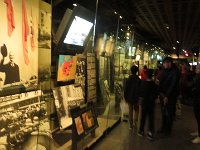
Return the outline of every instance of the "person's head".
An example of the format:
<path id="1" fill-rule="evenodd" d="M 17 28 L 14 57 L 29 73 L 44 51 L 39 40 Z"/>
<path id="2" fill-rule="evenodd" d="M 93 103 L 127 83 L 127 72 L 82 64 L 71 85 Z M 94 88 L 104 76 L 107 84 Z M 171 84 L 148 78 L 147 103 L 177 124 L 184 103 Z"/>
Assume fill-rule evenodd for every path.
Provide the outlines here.
<path id="1" fill-rule="evenodd" d="M 147 70 L 146 74 L 148 79 L 152 79 L 153 75 L 153 69 L 147 69 Z"/>
<path id="2" fill-rule="evenodd" d="M 9 56 L 10 62 L 14 62 L 14 53 L 11 51 L 9 54 Z"/>
<path id="3" fill-rule="evenodd" d="M 165 57 L 163 60 L 163 65 L 164 69 L 170 69 L 172 66 L 173 61 L 171 57 Z"/>
<path id="4" fill-rule="evenodd" d="M 145 65 L 144 64 L 143 69 L 147 69 L 147 65 Z"/>
<path id="5" fill-rule="evenodd" d="M 135 65 L 133 65 L 130 70 L 131 70 L 131 74 L 136 74 L 138 71 L 138 67 Z"/>
<path id="6" fill-rule="evenodd" d="M 196 67 L 196 71 L 195 69 L 196 74 L 200 74 L 200 65 L 199 63 Z"/>

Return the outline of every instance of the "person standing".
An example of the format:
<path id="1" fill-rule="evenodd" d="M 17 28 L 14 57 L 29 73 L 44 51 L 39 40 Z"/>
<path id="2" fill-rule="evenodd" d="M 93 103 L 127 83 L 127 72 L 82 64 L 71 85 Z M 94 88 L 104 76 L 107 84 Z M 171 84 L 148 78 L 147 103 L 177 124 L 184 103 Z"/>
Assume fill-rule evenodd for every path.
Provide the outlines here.
<path id="1" fill-rule="evenodd" d="M 0 72 L 4 72 L 5 74 L 5 80 L 4 84 L 9 84 L 17 82 L 21 82 L 20 81 L 19 66 L 14 62 L 14 56 L 13 52 L 11 52 L 9 53 L 9 57 L 10 61 L 8 63 L 4 64 L 5 58 L 7 56 L 2 53 L 3 49 L 7 51 L 7 48 L 5 44 L 1 47 L 1 52 L 3 57 L 0 63 Z"/>
<path id="2" fill-rule="evenodd" d="M 199 63 L 196 67 L 196 74 L 193 80 L 193 86 L 192 90 L 193 98 L 193 108 L 195 117 L 197 122 L 198 130 L 198 135 L 194 140 L 193 138 L 192 143 L 199 144 L 200 144 L 200 65 Z"/>
<path id="3" fill-rule="evenodd" d="M 128 103 L 129 109 L 129 117 L 130 129 L 134 128 L 133 127 L 133 125 L 137 126 L 138 120 L 139 108 L 138 103 L 138 99 L 139 85 L 141 80 L 140 79 L 138 75 L 137 76 L 138 68 L 138 67 L 134 65 L 133 65 L 130 70 L 131 70 L 131 74 L 128 79 L 127 79 L 125 83 L 124 94 L 125 101 Z M 133 109 L 134 111 L 134 116 L 133 115 Z M 133 119 L 133 117 L 134 118 L 134 122 Z"/>
<path id="4" fill-rule="evenodd" d="M 158 92 L 157 91 L 157 86 L 152 78 L 153 76 L 153 69 L 147 69 L 146 73 L 147 79 L 141 81 L 139 95 L 139 100 L 141 97 L 141 119 L 140 126 L 138 134 L 139 136 L 143 136 L 144 134 L 144 129 L 147 116 L 148 118 L 148 130 L 149 130 L 147 134 L 147 138 L 151 140 L 153 139 L 154 129 L 154 116 L 155 100 L 157 96 Z"/>
<path id="5" fill-rule="evenodd" d="M 162 121 L 161 128 L 160 132 L 165 135 L 169 135 L 171 132 L 174 119 L 175 115 L 176 107 L 177 96 L 179 95 L 179 88 L 180 72 L 178 68 L 174 63 L 173 65 L 173 61 L 171 57 L 165 57 L 163 60 L 163 69 L 161 70 L 159 86 L 160 97 L 162 114 Z"/>

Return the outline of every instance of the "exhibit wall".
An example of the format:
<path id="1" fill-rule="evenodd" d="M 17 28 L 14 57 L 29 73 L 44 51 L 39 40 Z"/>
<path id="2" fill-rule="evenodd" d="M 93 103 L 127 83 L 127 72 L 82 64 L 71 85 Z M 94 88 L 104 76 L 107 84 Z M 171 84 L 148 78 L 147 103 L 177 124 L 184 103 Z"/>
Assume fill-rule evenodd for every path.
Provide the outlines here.
<path id="1" fill-rule="evenodd" d="M 29 80 L 33 76 L 38 76 L 38 41 L 37 43 L 38 34 L 39 0 L 12 0 L 2 1 L 4 0 L 0 1 L 0 6 L 1 14 L 0 12 L 1 23 L 0 34 L 2 38 L 0 38 L 0 43 L 1 49 L 0 60 L 4 59 L 3 63 L 1 63 L 0 73 L 1 85 L 9 84 L 15 82 L 25 82 Z M 10 60 L 10 55 L 14 56 L 14 61 L 17 66 L 18 64 L 19 70 L 19 80 L 9 82 L 5 82 L 6 74 L 11 74 L 11 72 L 7 71 L 1 69 L 3 65 L 8 64 Z M 7 56 L 2 50 L 3 46 L 5 52 L 7 48 Z"/>
<path id="2" fill-rule="evenodd" d="M 51 5 L 45 2 L 41 1 L 40 2 L 39 19 L 38 28 L 39 32 L 38 30 L 38 72 L 40 85 L 42 90 L 48 90 L 52 87 L 50 86 L 51 66 Z"/>

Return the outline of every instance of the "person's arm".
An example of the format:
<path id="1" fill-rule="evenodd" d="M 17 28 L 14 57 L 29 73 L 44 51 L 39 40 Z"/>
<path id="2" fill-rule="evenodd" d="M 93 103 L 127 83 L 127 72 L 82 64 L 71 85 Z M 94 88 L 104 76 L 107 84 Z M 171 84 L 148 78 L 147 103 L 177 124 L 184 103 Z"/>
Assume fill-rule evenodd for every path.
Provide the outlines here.
<path id="1" fill-rule="evenodd" d="M 130 88 L 130 77 L 126 80 L 124 90 L 124 97 L 127 102 L 128 95 L 130 91 L 129 92 Z"/>
<path id="2" fill-rule="evenodd" d="M 0 62 L 0 72 L 4 72 L 5 67 L 4 66 L 4 62 L 5 58 L 4 56 Z"/>

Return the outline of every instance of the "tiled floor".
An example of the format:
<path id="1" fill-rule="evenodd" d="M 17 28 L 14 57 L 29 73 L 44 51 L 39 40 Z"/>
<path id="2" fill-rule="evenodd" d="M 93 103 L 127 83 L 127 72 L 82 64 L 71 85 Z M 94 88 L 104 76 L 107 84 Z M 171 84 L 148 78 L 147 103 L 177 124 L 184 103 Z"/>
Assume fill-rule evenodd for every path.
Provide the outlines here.
<path id="1" fill-rule="evenodd" d="M 197 127 L 193 113 L 192 107 L 184 105 L 183 107 L 182 105 L 182 110 L 181 119 L 177 119 L 174 123 L 173 127 L 173 131 L 170 137 L 165 138 L 161 138 L 157 135 L 153 141 L 148 140 L 146 137 L 141 137 L 136 134 L 136 130 L 135 129 L 131 130 L 129 130 L 128 122 L 123 122 L 119 123 L 116 127 L 112 129 L 110 133 L 109 133 L 100 141 L 93 147 L 90 149 L 99 150 L 200 150 L 200 144 L 194 144 L 190 141 L 194 138 L 190 134 L 196 131 Z M 156 107 L 156 129 L 158 129 L 160 125 L 160 114 L 159 103 Z"/>

